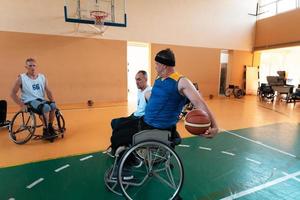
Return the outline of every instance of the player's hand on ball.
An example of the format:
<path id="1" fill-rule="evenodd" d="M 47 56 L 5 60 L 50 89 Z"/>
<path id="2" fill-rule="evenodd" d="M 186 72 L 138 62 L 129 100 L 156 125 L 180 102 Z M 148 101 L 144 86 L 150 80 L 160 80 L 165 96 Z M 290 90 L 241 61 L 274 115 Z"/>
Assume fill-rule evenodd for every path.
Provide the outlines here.
<path id="1" fill-rule="evenodd" d="M 219 131 L 219 129 L 217 128 L 211 128 L 211 127 L 203 134 L 200 135 L 207 138 L 213 138 Z"/>

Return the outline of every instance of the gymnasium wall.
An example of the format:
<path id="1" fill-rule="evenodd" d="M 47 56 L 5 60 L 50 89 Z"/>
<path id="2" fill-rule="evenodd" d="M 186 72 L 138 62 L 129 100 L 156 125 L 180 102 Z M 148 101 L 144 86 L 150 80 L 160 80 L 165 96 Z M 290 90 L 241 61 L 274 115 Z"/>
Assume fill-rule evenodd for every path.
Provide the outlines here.
<path id="1" fill-rule="evenodd" d="M 156 53 L 163 49 L 170 48 L 174 51 L 176 59 L 176 70 L 180 73 L 187 77 L 193 82 L 197 82 L 200 90 L 203 96 L 207 96 L 210 94 L 217 95 L 219 86 L 220 62 L 220 49 L 195 47 L 179 46 L 173 45 L 151 44 L 151 58 L 152 74 L 153 82 L 156 76 L 155 69 L 155 62 L 154 60 Z"/>
<path id="2" fill-rule="evenodd" d="M 38 70 L 46 75 L 48 79 L 50 88 L 53 90 L 57 102 L 64 104 L 84 103 L 89 99 L 102 103 L 125 102 L 127 98 L 127 41 L 103 40 L 88 38 L 83 38 L 10 32 L 0 32 L 0 72 L 1 76 L 0 83 L 1 87 L 0 94 L 0 99 L 6 99 L 10 103 L 13 103 L 9 95 L 13 84 L 19 74 L 25 72 L 24 62 L 27 57 L 33 57 L 37 59 L 38 65 Z M 210 94 L 218 95 L 220 68 L 220 49 L 172 45 L 158 44 L 151 44 L 151 62 L 152 84 L 156 76 L 154 58 L 157 52 L 166 48 L 170 48 L 175 52 L 176 58 L 176 69 L 181 73 L 189 78 L 193 82 L 197 82 L 204 97 Z M 232 68 L 229 79 L 229 83 L 241 84 L 243 65 L 251 63 L 251 52 L 232 50 L 232 55 L 230 61 L 229 69 Z"/>
<path id="3" fill-rule="evenodd" d="M 126 56 L 127 46 L 127 41 L 105 40 L 45 35 L 24 33 L 4 32 L 0 32 L 0 87 L 0 99 L 5 99 L 11 102 L 10 91 L 18 75 L 26 71 L 24 62 L 26 58 L 33 57 L 37 59 L 38 65 L 38 70 L 46 75 L 48 79 L 49 85 L 59 103 L 71 103 L 86 102 L 88 98 L 100 102 L 115 102 L 126 101 L 127 97 L 127 60 Z"/>
<path id="4" fill-rule="evenodd" d="M 255 44 L 255 49 L 259 50 L 260 49 L 267 49 L 279 47 L 283 47 L 296 45 L 300 45 L 300 28 L 299 24 L 300 18 L 300 9 L 296 9 L 283 13 L 279 14 L 275 16 L 263 19 L 257 21 L 256 31 Z"/>

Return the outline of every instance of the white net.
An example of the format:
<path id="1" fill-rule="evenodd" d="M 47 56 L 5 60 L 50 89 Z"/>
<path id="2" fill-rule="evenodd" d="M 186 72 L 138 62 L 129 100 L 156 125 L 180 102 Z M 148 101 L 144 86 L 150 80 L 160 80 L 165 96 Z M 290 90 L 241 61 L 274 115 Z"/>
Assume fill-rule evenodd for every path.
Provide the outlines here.
<path id="1" fill-rule="evenodd" d="M 90 11 L 90 17 L 95 21 L 95 25 L 98 29 L 101 35 L 102 34 L 104 33 L 106 29 L 105 28 L 105 23 L 104 25 L 105 20 L 109 15 L 108 13 L 104 11 L 94 10 L 95 11 Z"/>

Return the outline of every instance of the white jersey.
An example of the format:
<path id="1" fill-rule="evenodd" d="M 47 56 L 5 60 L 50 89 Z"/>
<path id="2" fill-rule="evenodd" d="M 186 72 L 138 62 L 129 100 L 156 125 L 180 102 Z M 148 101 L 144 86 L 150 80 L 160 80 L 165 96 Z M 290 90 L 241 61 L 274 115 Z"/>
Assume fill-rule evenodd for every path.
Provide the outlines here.
<path id="1" fill-rule="evenodd" d="M 142 91 L 139 89 L 137 95 L 137 109 L 134 113 L 134 116 L 139 117 L 143 116 L 145 114 L 145 110 L 147 103 L 145 97 L 145 93 L 149 91 L 151 91 L 152 87 L 148 86 Z"/>
<path id="2" fill-rule="evenodd" d="M 39 73 L 36 79 L 32 79 L 29 77 L 24 73 L 20 75 L 21 79 L 21 89 L 22 91 L 21 98 L 24 103 L 37 99 L 41 99 L 44 100 L 45 88 L 46 80 L 44 75 Z"/>

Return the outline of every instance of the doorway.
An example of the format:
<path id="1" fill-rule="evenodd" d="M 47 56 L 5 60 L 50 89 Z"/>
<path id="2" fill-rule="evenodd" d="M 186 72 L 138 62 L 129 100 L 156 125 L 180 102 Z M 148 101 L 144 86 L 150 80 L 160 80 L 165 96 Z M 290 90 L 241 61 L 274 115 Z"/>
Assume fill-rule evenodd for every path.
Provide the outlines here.
<path id="1" fill-rule="evenodd" d="M 225 95 L 226 86 L 227 82 L 227 75 L 228 61 L 229 53 L 228 55 L 228 50 L 221 50 L 220 59 L 220 69 L 221 67 L 220 74 L 220 81 L 219 94 L 221 95 Z"/>
<path id="2" fill-rule="evenodd" d="M 135 105 L 136 105 L 137 97 L 137 89 L 136 85 L 135 78 L 136 73 L 140 70 L 145 70 L 148 74 L 148 84 L 150 85 L 151 76 L 150 69 L 150 46 L 148 43 L 132 42 L 128 42 L 127 45 L 127 83 L 128 93 L 127 97 L 128 103 Z"/>

